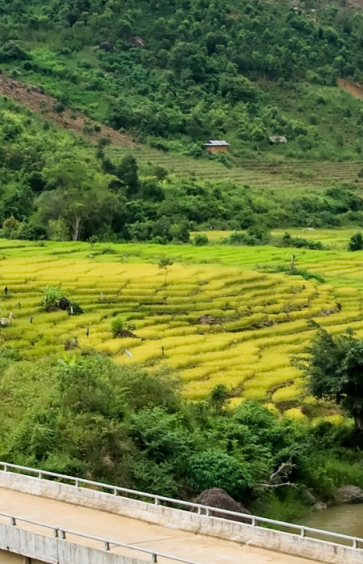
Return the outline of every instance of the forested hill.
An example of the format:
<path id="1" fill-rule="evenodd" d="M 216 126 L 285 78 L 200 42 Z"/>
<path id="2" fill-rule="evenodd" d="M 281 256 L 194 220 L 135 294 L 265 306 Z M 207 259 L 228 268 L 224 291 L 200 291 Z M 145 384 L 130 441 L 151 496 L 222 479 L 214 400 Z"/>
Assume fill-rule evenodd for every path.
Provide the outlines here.
<path id="1" fill-rule="evenodd" d="M 132 134 L 139 140 L 161 148 L 188 151 L 191 156 L 198 156 L 203 142 L 210 138 L 227 138 L 236 154 L 255 156 L 257 151 L 279 151 L 288 156 L 331 159 L 352 157 L 360 152 L 363 133 L 363 103 L 337 87 L 338 78 L 363 84 L 363 13 L 358 9 L 309 0 L 300 2 L 282 1 L 267 2 L 243 0 L 71 0 L 0 0 L 0 62 L 2 71 L 29 83 L 39 85 L 58 98 L 61 112 L 62 105 L 85 111 L 92 117 Z M 269 149 L 269 135 L 285 135 L 289 141 L 285 147 Z"/>

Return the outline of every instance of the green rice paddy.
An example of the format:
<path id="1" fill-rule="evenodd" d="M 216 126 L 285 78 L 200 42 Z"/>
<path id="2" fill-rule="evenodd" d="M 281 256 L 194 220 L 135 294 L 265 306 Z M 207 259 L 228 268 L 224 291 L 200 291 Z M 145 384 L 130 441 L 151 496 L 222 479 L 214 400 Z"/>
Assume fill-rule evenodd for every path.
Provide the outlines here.
<path id="1" fill-rule="evenodd" d="M 206 247 L 141 244 L 40 243 L 0 240 L 0 316 L 8 319 L 13 313 L 13 320 L 0 331 L 1 345 L 17 348 L 24 359 L 36 359 L 48 354 L 64 355 L 69 341 L 79 343 L 74 352 L 94 350 L 111 356 L 119 364 L 140 363 L 150 371 L 170 366 L 179 373 L 184 383 L 183 394 L 191 400 L 203 399 L 218 384 L 224 383 L 230 391 L 234 405 L 246 398 L 256 399 L 296 415 L 301 413 L 298 408 L 313 401 L 303 395 L 303 384 L 298 370 L 291 363 L 291 357 L 302 352 L 314 335 L 311 319 L 336 334 L 350 326 L 363 337 L 363 252 L 350 253 L 344 250 L 350 235 L 350 230 L 309 232 L 303 236 L 330 242 L 330 249 L 324 251 L 298 250 L 270 247 L 230 247 L 216 243 Z M 71 317 L 64 311 L 45 312 L 42 306 L 42 289 L 47 285 L 60 285 L 65 296 L 81 305 L 85 314 Z M 297 267 L 324 278 L 325 283 L 273 271 L 290 264 L 291 253 L 295 253 Z M 111 321 L 116 315 L 123 318 L 136 337 L 112 338 Z M 162 256 L 169 256 L 175 262 L 166 269 L 158 267 Z"/>

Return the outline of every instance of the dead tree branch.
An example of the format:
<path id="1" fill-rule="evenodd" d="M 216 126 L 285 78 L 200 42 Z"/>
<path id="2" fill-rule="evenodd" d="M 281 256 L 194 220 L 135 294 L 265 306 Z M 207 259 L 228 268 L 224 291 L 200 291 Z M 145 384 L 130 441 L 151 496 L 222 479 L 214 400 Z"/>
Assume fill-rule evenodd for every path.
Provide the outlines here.
<path id="1" fill-rule="evenodd" d="M 292 461 L 292 457 L 286 462 L 282 463 L 276 471 L 270 475 L 268 483 L 259 485 L 265 488 L 276 488 L 288 486 L 297 488 L 297 484 L 293 483 L 290 481 L 282 481 L 288 479 L 289 474 L 293 469 L 297 467 Z"/>

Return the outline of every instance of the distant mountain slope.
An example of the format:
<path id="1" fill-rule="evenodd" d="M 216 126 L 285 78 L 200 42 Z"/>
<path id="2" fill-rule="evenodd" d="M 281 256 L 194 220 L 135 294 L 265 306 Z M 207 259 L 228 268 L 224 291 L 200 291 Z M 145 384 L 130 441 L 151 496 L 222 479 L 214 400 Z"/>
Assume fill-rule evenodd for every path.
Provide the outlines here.
<path id="1" fill-rule="evenodd" d="M 361 11 L 343 6 L 306 1 L 295 7 L 289 2 L 250 2 L 241 0 L 231 3 L 224 0 L 146 0 L 141 2 L 133 0 L 76 0 L 44 2 L 29 0 L 22 2 L 0 5 L 1 68 L 24 81 L 42 86 L 63 104 L 85 112 L 90 116 L 151 144 L 181 150 L 193 156 L 200 154 L 202 143 L 208 138 L 227 138 L 234 154 L 254 158 L 258 152 L 277 153 L 288 157 L 328 159 L 353 157 L 360 154 L 363 134 L 363 104 L 335 88 L 338 78 L 363 83 L 363 63 L 361 51 L 363 43 L 363 15 Z M 270 147 L 268 137 L 282 133 L 289 139 L 286 147 Z"/>

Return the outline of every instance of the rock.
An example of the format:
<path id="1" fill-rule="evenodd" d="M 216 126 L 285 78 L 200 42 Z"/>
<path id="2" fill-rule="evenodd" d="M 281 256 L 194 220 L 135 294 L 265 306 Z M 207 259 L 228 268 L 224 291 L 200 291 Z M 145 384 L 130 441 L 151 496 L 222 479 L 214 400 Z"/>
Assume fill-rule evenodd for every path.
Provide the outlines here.
<path id="1" fill-rule="evenodd" d="M 129 40 L 130 42 L 137 46 L 144 47 L 145 43 L 143 39 L 139 36 L 131 36 Z"/>
<path id="2" fill-rule="evenodd" d="M 30 85 L 29 87 L 31 91 L 40 94 L 44 94 L 45 92 L 43 87 L 39 87 L 34 85 Z"/>
<path id="3" fill-rule="evenodd" d="M 356 486 L 351 485 L 347 485 L 339 488 L 335 493 L 335 498 L 338 503 L 343 503 L 352 504 L 363 503 L 363 490 Z"/>
<path id="4" fill-rule="evenodd" d="M 314 504 L 313 508 L 317 511 L 323 511 L 327 509 L 327 504 L 323 502 L 318 502 Z"/>
<path id="5" fill-rule="evenodd" d="M 238 513 L 250 515 L 250 512 L 239 503 L 234 500 L 225 490 L 218 488 L 212 488 L 201 493 L 194 501 L 194 503 L 207 506 L 233 511 Z M 250 523 L 250 520 L 242 517 L 227 515 L 222 513 L 210 511 L 210 515 L 215 517 L 226 518 L 240 522 L 246 523 Z"/>
<path id="6" fill-rule="evenodd" d="M 113 49 L 113 45 L 109 42 L 107 41 L 103 41 L 105 42 L 101 42 L 98 47 L 103 50 L 107 51 L 111 51 Z"/>
<path id="7" fill-rule="evenodd" d="M 59 300 L 58 304 L 59 308 L 64 311 L 69 307 L 70 303 L 70 302 L 67 298 L 63 297 Z"/>
<path id="8" fill-rule="evenodd" d="M 215 318 L 208 314 L 206 314 L 199 317 L 198 316 L 198 320 L 199 324 L 206 325 L 212 325 L 217 324 L 217 322 Z"/>
<path id="9" fill-rule="evenodd" d="M 304 490 L 302 493 L 302 497 L 306 503 L 307 502 L 310 505 L 314 505 L 317 503 L 316 499 L 312 493 L 308 490 Z M 303 409 L 300 410 L 303 411 Z"/>

